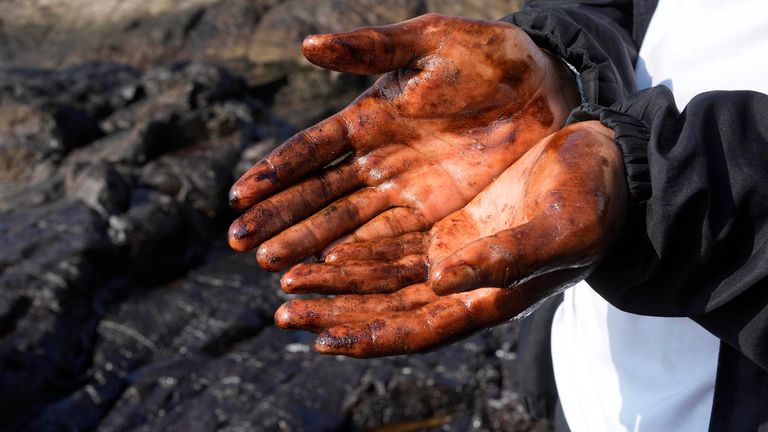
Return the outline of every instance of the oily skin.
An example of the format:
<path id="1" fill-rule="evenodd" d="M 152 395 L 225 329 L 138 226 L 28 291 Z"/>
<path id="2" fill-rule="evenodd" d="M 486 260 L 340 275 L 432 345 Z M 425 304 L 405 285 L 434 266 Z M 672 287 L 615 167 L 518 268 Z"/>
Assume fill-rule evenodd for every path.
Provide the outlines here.
<path id="1" fill-rule="evenodd" d="M 365 74 L 383 74 L 374 85 L 342 111 L 294 136 L 245 173 L 230 190 L 230 205 L 246 212 L 229 227 L 229 245 L 237 251 L 257 250 L 257 261 L 266 270 L 278 271 L 320 252 L 331 244 L 382 239 L 425 230 L 444 217 L 466 205 L 497 176 L 543 138 L 561 127 L 569 110 L 577 104 L 577 91 L 570 73 L 551 56 L 538 48 L 524 32 L 509 24 L 427 14 L 395 25 L 365 28 L 350 32 L 307 37 L 302 46 L 305 57 L 316 65 L 337 71 Z M 328 165 L 347 154 L 342 162 Z M 412 279 L 414 271 L 406 271 Z"/>
<path id="2" fill-rule="evenodd" d="M 426 233 L 412 233 L 394 238 L 337 244 L 328 250 L 323 263 L 297 265 L 283 276 L 282 285 L 286 292 L 310 292 L 341 295 L 311 300 L 291 300 L 280 307 L 275 316 L 278 327 L 303 329 L 318 333 L 315 348 L 324 353 L 366 357 L 401 354 L 428 350 L 523 314 L 548 296 L 584 278 L 608 251 L 623 223 L 627 200 L 624 169 L 620 153 L 613 141 L 613 132 L 597 122 L 585 122 L 566 127 L 532 147 L 468 204 L 437 223 Z"/>

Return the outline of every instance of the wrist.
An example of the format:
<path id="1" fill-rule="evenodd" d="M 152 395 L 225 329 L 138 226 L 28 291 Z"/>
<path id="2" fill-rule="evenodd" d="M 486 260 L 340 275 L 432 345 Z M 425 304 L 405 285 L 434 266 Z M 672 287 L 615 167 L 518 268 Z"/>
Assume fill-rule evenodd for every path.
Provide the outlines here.
<path id="1" fill-rule="evenodd" d="M 562 58 L 542 48 L 541 50 L 547 58 L 550 66 L 549 68 L 550 72 L 551 88 L 562 100 L 562 102 L 569 112 L 584 102 L 584 98 L 583 89 L 579 72 Z"/>
<path id="2" fill-rule="evenodd" d="M 564 126 L 566 120 L 573 109 L 581 105 L 582 101 L 582 94 L 580 91 L 576 73 L 570 69 L 568 65 L 557 56 L 544 49 L 540 49 L 540 61 L 543 67 L 543 79 L 540 84 L 538 92 L 545 97 L 552 112 L 554 120 L 552 124 L 551 131 L 555 131 Z"/>

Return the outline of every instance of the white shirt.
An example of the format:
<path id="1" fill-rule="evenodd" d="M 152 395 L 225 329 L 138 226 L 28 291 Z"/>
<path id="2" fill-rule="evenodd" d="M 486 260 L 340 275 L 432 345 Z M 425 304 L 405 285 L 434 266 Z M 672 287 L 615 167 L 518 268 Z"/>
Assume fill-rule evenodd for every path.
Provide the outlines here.
<path id="1" fill-rule="evenodd" d="M 552 351 L 554 372 L 562 407 L 569 426 L 573 432 L 626 431 L 704 431 L 708 429 L 714 390 L 719 340 L 689 319 L 649 317 L 622 312 L 609 304 L 592 290 L 585 281 L 565 292 L 564 301 L 555 314 L 552 331 Z M 660 0 L 640 50 L 636 73 L 639 88 L 661 85 L 670 87 L 681 110 L 697 94 L 711 90 L 747 89 L 768 92 L 768 2 L 755 0 L 723 2 L 716 0 Z"/>

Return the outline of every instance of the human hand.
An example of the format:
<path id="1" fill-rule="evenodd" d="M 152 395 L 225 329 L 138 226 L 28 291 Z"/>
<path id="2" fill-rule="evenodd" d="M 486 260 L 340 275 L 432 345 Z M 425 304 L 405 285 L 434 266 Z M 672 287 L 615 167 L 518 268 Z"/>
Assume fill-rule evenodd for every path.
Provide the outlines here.
<path id="1" fill-rule="evenodd" d="M 328 250 L 324 263 L 296 265 L 282 277 L 283 290 L 291 293 L 310 292 L 341 295 L 331 298 L 289 301 L 280 307 L 275 317 L 279 327 L 302 329 L 320 333 L 315 346 L 319 352 L 364 357 L 399 354 L 422 351 L 450 342 L 486 327 L 498 324 L 524 313 L 546 297 L 586 277 L 608 250 L 623 224 L 627 193 L 622 158 L 613 140 L 613 132 L 597 122 L 585 122 L 569 126 L 543 140 L 520 158 L 466 206 L 437 223 L 428 233 L 411 233 L 391 239 L 339 244 Z"/>
<path id="2" fill-rule="evenodd" d="M 248 210 L 230 226 L 229 245 L 240 252 L 260 246 L 256 256 L 261 267 L 275 272 L 316 253 L 345 234 L 354 240 L 373 240 L 423 230 L 463 206 L 540 139 L 560 128 L 571 108 L 577 104 L 577 93 L 572 77 L 557 60 L 538 48 L 524 32 L 509 24 L 427 14 L 399 24 L 355 30 L 351 32 L 307 37 L 303 44 L 304 55 L 314 64 L 338 71 L 371 74 L 385 73 L 376 83 L 341 112 L 297 134 L 249 170 L 231 187 L 230 202 L 235 208 Z M 350 156 L 332 167 L 326 166 L 349 152 Z"/>

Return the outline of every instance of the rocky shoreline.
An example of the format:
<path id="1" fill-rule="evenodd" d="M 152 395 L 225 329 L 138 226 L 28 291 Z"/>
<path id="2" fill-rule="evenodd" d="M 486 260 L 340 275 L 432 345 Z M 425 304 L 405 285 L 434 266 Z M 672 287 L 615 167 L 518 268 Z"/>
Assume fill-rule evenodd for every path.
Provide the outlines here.
<path id="1" fill-rule="evenodd" d="M 225 230 L 234 216 L 225 203 L 231 181 L 297 129 L 339 108 L 369 83 L 365 77 L 340 76 L 312 68 L 290 56 L 256 64 L 251 58 L 247 73 L 218 57 L 187 60 L 166 55 L 140 62 L 84 48 L 54 60 L 62 67 L 51 69 L 43 62 L 0 69 L 0 431 L 549 430 L 545 422 L 534 422 L 522 410 L 515 390 L 516 325 L 495 328 L 432 354 L 369 360 L 317 356 L 311 350 L 312 335 L 275 329 L 271 315 L 286 295 L 279 290 L 279 276 L 259 270 L 251 254 L 235 254 L 225 246 Z M 339 9 L 329 17 L 357 17 L 359 26 L 382 16 L 361 16 L 344 9 L 344 2 L 194 1 L 175 15 L 203 9 L 196 26 L 222 29 L 234 19 L 250 22 L 250 30 L 268 25 L 298 34 L 307 29 L 284 23 L 307 21 L 306 16 L 290 12 L 299 9 L 316 13 L 321 8 Z M 159 12 L 154 15 L 133 11 L 153 28 L 177 31 L 178 21 Z M 8 37 L 0 38 L 0 58 L 19 60 Z M 0 36 L 24 23 L 4 13 Z M 392 7 L 389 13 L 416 14 L 429 8 L 425 1 L 419 10 Z M 223 40 L 212 31 L 207 48 Z M 15 1 L 0 2 L 0 10 L 8 11 Z M 242 39 L 239 27 L 230 35 L 233 41 Z M 116 38 L 128 48 L 136 41 Z M 183 42 L 192 47 L 191 29 Z M 356 26 L 353 18 L 337 24 Z"/>

